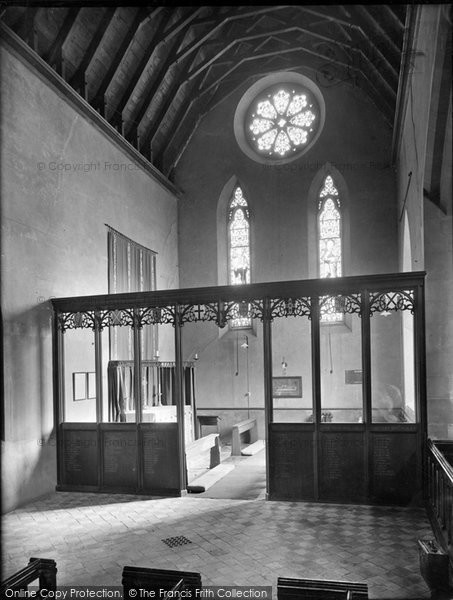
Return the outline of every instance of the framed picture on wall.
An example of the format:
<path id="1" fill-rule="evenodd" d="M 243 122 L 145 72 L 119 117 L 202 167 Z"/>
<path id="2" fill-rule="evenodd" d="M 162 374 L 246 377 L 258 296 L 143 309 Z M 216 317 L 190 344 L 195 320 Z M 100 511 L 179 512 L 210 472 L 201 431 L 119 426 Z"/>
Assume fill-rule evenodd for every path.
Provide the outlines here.
<path id="1" fill-rule="evenodd" d="M 302 398 L 302 376 L 286 376 L 284 377 L 273 377 L 272 380 L 273 398 Z"/>
<path id="2" fill-rule="evenodd" d="M 85 400 L 87 397 L 87 381 L 86 372 L 73 372 L 73 400 L 76 401 Z"/>

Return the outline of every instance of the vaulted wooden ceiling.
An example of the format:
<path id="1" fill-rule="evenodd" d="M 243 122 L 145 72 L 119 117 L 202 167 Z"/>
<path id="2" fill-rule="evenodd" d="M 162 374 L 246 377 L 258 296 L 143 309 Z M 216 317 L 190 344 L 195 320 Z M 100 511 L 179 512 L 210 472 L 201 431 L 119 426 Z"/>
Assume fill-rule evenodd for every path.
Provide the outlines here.
<path id="1" fill-rule="evenodd" d="M 360 87 L 376 105 L 392 127 L 395 114 L 404 42 L 407 33 L 405 5 L 287 6 L 156 6 L 142 7 L 109 5 L 99 6 L 81 6 L 71 2 L 49 4 L 28 2 L 26 6 L 7 6 L 3 11 L 2 20 L 154 165 L 165 175 L 171 177 L 173 169 L 201 117 L 239 87 L 273 71 L 310 69 L 320 87 L 348 84 Z"/>

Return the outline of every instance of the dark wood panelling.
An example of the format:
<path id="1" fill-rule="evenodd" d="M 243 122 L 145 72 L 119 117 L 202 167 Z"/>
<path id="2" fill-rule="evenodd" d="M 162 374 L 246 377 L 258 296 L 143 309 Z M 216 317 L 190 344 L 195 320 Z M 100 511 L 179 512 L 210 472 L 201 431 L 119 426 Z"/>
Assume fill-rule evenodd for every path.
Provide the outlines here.
<path id="1" fill-rule="evenodd" d="M 98 486 L 98 442 L 96 425 L 81 424 L 78 428 L 62 426 L 61 435 L 61 442 L 62 446 L 61 450 L 63 467 L 62 471 L 63 475 L 61 483 L 72 486 Z"/>
<path id="2" fill-rule="evenodd" d="M 143 487 L 145 491 L 156 493 L 165 490 L 179 490 L 178 431 L 177 423 L 153 423 L 151 424 L 142 425 L 141 432 L 141 441 L 143 452 Z"/>
<path id="3" fill-rule="evenodd" d="M 315 500 L 314 479 L 314 427 L 300 424 L 278 424 L 274 423 L 269 425 L 269 498 L 277 500 Z"/>
<path id="4" fill-rule="evenodd" d="M 135 426 L 126 428 L 119 426 L 103 431 L 101 436 L 103 457 L 102 466 L 102 475 L 103 487 L 123 488 L 134 491 L 138 488 L 138 470 L 137 466 L 138 448 L 137 431 Z"/>
<path id="5" fill-rule="evenodd" d="M 405 433 L 401 431 L 394 432 L 389 426 L 386 431 L 371 434 L 371 463 L 370 467 L 371 485 L 371 498 L 373 502 L 393 505 L 398 504 L 406 505 L 416 502 L 416 495 L 421 487 L 420 474 L 417 470 L 417 433 Z"/>
<path id="6" fill-rule="evenodd" d="M 363 502 L 366 498 L 365 455 L 365 436 L 363 431 L 351 431 L 344 430 L 338 431 L 320 432 L 319 470 L 319 492 L 320 500 L 330 500 L 350 502 Z"/>

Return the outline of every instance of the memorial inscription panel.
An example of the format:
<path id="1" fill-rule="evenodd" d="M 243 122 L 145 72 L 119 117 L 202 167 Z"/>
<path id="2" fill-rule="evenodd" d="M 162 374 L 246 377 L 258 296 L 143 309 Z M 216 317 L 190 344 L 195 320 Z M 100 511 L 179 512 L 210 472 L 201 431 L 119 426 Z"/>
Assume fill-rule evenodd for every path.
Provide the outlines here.
<path id="1" fill-rule="evenodd" d="M 114 431 L 112 430 L 104 431 L 102 436 L 103 444 L 103 485 L 110 487 L 130 488 L 135 490 L 137 486 L 137 435 L 135 430 L 129 430 L 119 429 Z"/>
<path id="2" fill-rule="evenodd" d="M 320 437 L 320 461 L 319 466 L 320 488 L 320 499 L 333 500 L 360 501 L 365 498 L 364 437 L 362 432 L 342 432 L 321 432 Z"/>
<path id="3" fill-rule="evenodd" d="M 385 433 L 372 433 L 371 481 L 372 499 L 376 502 L 396 504 L 407 504 L 411 501 L 418 488 L 419 484 L 416 468 L 416 445 L 417 433 L 385 432 Z"/>
<path id="4" fill-rule="evenodd" d="M 151 491 L 156 490 L 178 490 L 179 486 L 178 436 L 178 432 L 177 423 L 154 423 L 142 428 L 143 470 L 143 483 L 144 489 Z"/>
<path id="5" fill-rule="evenodd" d="M 62 483 L 67 485 L 84 486 L 82 485 L 98 486 L 98 456 L 97 433 L 96 429 L 90 430 L 72 430 L 64 429 L 62 432 L 63 456 L 63 474 Z"/>
<path id="6" fill-rule="evenodd" d="M 313 431 L 293 424 L 271 424 L 269 433 L 270 453 L 270 495 L 272 499 L 314 500 L 313 435 Z"/>

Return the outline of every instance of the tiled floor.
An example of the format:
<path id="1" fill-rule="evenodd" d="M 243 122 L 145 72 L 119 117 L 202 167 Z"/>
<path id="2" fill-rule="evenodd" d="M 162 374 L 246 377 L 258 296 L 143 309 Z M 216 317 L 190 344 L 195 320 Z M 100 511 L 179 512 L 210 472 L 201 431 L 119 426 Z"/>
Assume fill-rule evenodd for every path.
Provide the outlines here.
<path id="1" fill-rule="evenodd" d="M 23 567 L 31 556 L 56 559 L 58 569 L 57 581 L 61 585 L 120 585 L 123 565 L 148 566 L 201 572 L 204 585 L 271 585 L 275 588 L 278 576 L 368 581 L 371 599 L 418 599 L 431 597 L 419 571 L 417 539 L 433 537 L 427 519 L 422 509 L 273 502 L 262 500 L 233 500 L 197 497 L 193 495 L 182 498 L 164 499 L 119 495 L 68 493 L 60 492 L 9 513 L 3 518 L 3 578 Z M 192 543 L 170 549 L 162 540 L 173 536 L 186 536 Z"/>

